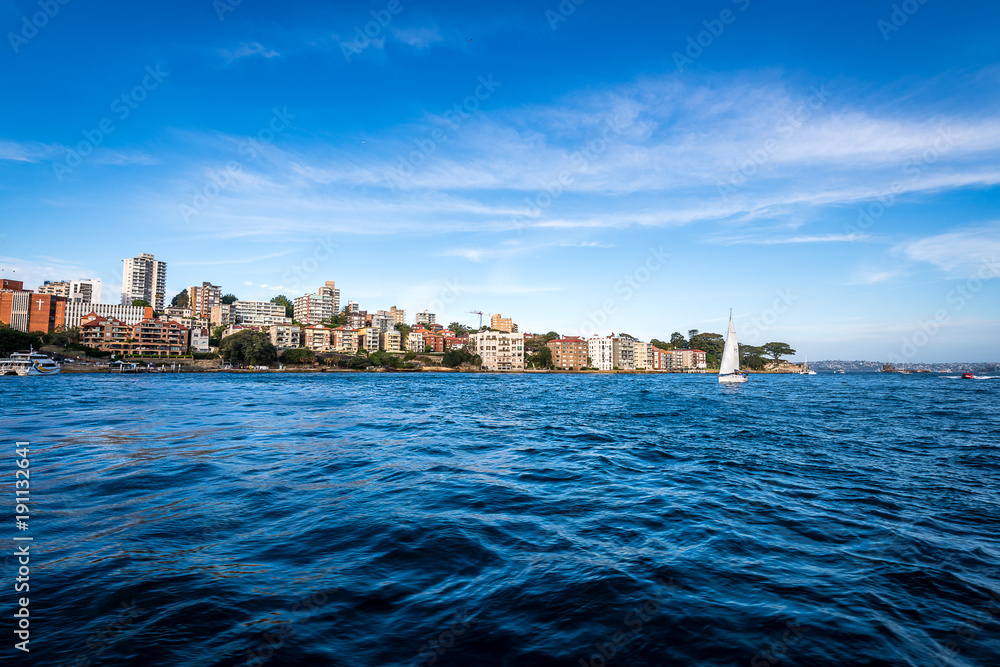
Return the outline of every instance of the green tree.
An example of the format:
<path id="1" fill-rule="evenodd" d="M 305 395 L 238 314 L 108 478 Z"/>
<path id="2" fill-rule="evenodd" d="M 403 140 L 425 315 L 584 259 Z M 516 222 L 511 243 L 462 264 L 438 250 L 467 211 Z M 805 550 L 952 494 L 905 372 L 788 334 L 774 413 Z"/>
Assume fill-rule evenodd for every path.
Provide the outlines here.
<path id="1" fill-rule="evenodd" d="M 221 297 L 221 303 L 229 305 L 238 300 L 238 297 L 232 294 L 227 294 Z"/>
<path id="2" fill-rule="evenodd" d="M 402 360 L 397 356 L 382 350 L 377 350 L 367 357 L 371 365 L 392 368 L 399 368 L 402 364 Z"/>
<path id="3" fill-rule="evenodd" d="M 295 348 L 288 349 L 281 353 L 280 359 L 283 363 L 290 364 L 310 364 L 315 363 L 317 359 L 315 353 L 311 350 L 307 348 Z"/>
<path id="4" fill-rule="evenodd" d="M 342 311 L 322 321 L 321 324 L 333 328 L 341 327 L 347 325 L 349 318 L 349 312 L 346 306 Z"/>
<path id="5" fill-rule="evenodd" d="M 540 335 L 538 336 L 534 336 L 526 340 L 524 344 L 524 350 L 526 355 L 531 354 L 536 354 L 543 349 L 547 349 L 546 344 L 547 346 L 548 340 L 545 336 Z"/>
<path id="6" fill-rule="evenodd" d="M 795 354 L 796 351 L 790 347 L 787 343 L 781 342 L 770 342 L 762 346 L 763 351 L 772 357 L 772 359 L 775 364 L 779 363 L 782 356 L 789 356 Z"/>
<path id="7" fill-rule="evenodd" d="M 689 342 L 692 349 L 700 349 L 710 355 L 720 360 L 725 346 L 725 339 L 721 334 L 709 333 L 698 333 L 691 338 Z"/>
<path id="8" fill-rule="evenodd" d="M 404 323 L 399 323 L 394 326 L 396 330 L 400 332 L 402 339 L 404 343 L 409 334 L 411 330 L 410 326 Z"/>
<path id="9" fill-rule="evenodd" d="M 455 333 L 456 336 L 459 337 L 466 335 L 470 330 L 469 328 L 463 325 L 458 322 L 451 322 L 447 328 Z"/>
<path id="10" fill-rule="evenodd" d="M 219 346 L 221 342 L 221 338 L 227 327 L 226 325 L 220 325 L 213 328 L 210 333 L 209 344 L 211 346 Z"/>
<path id="11" fill-rule="evenodd" d="M 152 305 L 148 301 L 141 299 L 133 299 L 130 306 L 136 307 L 134 306 L 145 307 L 149 307 Z"/>
<path id="12" fill-rule="evenodd" d="M 739 346 L 741 362 L 741 368 L 752 370 L 763 370 L 766 364 L 766 360 L 764 358 L 765 352 L 762 347 L 758 347 L 741 344 Z"/>
<path id="13" fill-rule="evenodd" d="M 560 334 L 554 331 L 551 331 L 543 335 L 543 337 L 547 342 L 561 338 Z"/>
<path id="14" fill-rule="evenodd" d="M 526 362 L 530 367 L 535 368 L 547 369 L 553 367 L 551 349 L 546 346 L 541 348 L 533 355 L 526 357 Z"/>
<path id="15" fill-rule="evenodd" d="M 481 366 L 482 362 L 481 358 L 477 355 L 472 354 L 466 347 L 460 348 L 452 348 L 443 354 L 442 364 L 447 367 L 454 368 L 458 367 L 464 363 L 468 363 L 477 366 Z"/>
<path id="16" fill-rule="evenodd" d="M 699 334 L 699 330 L 695 329 L 692 329 L 688 331 L 688 339 L 690 345 L 690 340 L 694 338 Z"/>
<path id="17" fill-rule="evenodd" d="M 251 329 L 244 329 L 221 340 L 220 347 L 220 353 L 225 360 L 230 362 L 251 365 L 264 365 L 269 364 L 277 360 L 277 351 L 267 334 Z"/>
<path id="18" fill-rule="evenodd" d="M 0 352 L 8 357 L 11 353 L 23 350 L 26 351 L 30 348 L 39 348 L 43 343 L 41 332 L 25 333 L 12 328 L 7 325 L 0 324 Z"/>
<path id="19" fill-rule="evenodd" d="M 173 297 L 171 301 L 171 306 L 183 308 L 187 308 L 189 304 L 189 296 L 186 288 Z"/>
<path id="20" fill-rule="evenodd" d="M 674 349 L 687 349 L 688 345 L 687 341 L 680 332 L 672 332 L 670 340 L 670 344 L 673 345 Z"/>
<path id="21" fill-rule="evenodd" d="M 663 350 L 671 350 L 675 347 L 670 343 L 659 340 L 654 338 L 650 342 L 653 346 Z"/>
<path id="22" fill-rule="evenodd" d="M 66 348 L 77 343 L 79 338 L 79 328 L 75 327 L 67 328 L 60 327 L 52 332 L 48 333 L 43 336 L 43 342 L 48 345 L 53 345 Z"/>
<path id="23" fill-rule="evenodd" d="M 271 303 L 284 306 L 285 310 L 285 317 L 292 318 L 294 313 L 294 303 L 284 295 L 277 295 L 270 300 Z"/>

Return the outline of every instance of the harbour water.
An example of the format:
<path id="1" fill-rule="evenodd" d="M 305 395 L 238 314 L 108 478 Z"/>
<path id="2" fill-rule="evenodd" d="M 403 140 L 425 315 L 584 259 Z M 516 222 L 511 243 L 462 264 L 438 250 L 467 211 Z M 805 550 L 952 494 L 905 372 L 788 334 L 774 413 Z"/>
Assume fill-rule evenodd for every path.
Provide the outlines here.
<path id="1" fill-rule="evenodd" d="M 67 374 L 49 378 L 0 378 L 7 457 L 3 496 L 13 498 L 14 441 L 31 442 L 31 657 L 4 646 L 4 654 L 31 665 L 782 665 L 998 665 L 1000 653 L 1000 379 L 973 381 L 929 375 L 755 376 L 746 386 L 720 387 L 713 376 L 543 376 L 354 374 L 113 376 Z M 2 605 L 13 609 L 16 566 L 7 538 Z"/>

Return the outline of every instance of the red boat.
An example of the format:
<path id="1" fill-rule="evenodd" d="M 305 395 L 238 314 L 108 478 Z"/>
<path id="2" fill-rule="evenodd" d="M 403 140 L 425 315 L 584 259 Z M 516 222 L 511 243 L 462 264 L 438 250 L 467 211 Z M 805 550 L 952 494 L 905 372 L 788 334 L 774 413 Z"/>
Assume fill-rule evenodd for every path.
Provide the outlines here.
<path id="1" fill-rule="evenodd" d="M 964 379 L 975 379 L 974 373 L 970 372 L 964 372 L 961 377 Z"/>

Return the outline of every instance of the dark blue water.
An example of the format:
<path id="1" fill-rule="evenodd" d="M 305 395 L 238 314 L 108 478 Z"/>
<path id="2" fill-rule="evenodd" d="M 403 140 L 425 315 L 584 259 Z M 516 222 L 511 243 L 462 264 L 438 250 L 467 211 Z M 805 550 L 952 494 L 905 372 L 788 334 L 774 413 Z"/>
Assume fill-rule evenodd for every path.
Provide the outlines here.
<path id="1" fill-rule="evenodd" d="M 40 665 L 823 665 L 999 665 L 1000 656 L 1000 380 L 971 381 L 922 375 L 755 376 L 747 386 L 721 388 L 712 376 L 543 376 L 332 374 L 301 376 L 178 375 L 160 376 L 63 375 L 55 378 L 0 378 L 5 442 L 3 494 L 13 516 L 14 439 L 31 441 L 31 664 Z M 14 560 L 8 556 L 1 585 L 3 610 L 15 609 Z M 0 661 L 29 663 L 14 648 L 8 619 Z"/>

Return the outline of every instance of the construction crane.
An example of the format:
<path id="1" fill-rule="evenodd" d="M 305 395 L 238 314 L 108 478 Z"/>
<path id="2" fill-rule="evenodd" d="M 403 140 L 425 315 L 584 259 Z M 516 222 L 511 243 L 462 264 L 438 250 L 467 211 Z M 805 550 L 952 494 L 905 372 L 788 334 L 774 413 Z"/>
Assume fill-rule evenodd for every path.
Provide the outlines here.
<path id="1" fill-rule="evenodd" d="M 480 330 L 482 328 L 482 324 L 483 312 L 481 311 L 466 311 L 472 314 L 478 314 L 479 316 L 479 326 Z"/>

